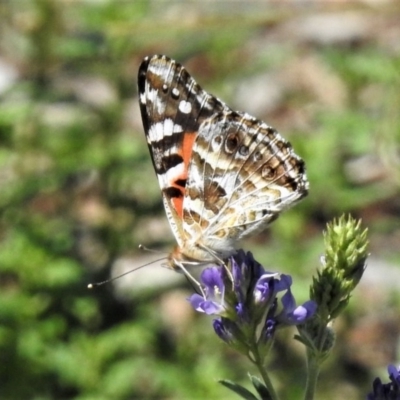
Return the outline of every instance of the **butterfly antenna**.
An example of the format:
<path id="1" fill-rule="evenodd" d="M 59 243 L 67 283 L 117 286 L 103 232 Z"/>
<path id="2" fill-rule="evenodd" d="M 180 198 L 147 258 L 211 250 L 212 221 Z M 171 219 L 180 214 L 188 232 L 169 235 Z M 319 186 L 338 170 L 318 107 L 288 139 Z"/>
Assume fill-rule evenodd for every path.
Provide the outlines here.
<path id="1" fill-rule="evenodd" d="M 166 257 L 162 257 L 162 258 L 155 260 L 140 266 L 136 268 L 123 273 L 122 274 L 117 276 L 100 282 L 88 284 L 87 289 L 92 289 L 98 287 L 116 280 L 122 277 L 140 269 L 155 263 L 166 259 Z"/>
<path id="2" fill-rule="evenodd" d="M 148 252 L 155 254 L 164 254 L 167 255 L 165 254 L 167 253 L 163 252 L 156 250 L 148 248 L 145 246 L 141 244 L 139 244 L 138 248 L 143 251 Z"/>

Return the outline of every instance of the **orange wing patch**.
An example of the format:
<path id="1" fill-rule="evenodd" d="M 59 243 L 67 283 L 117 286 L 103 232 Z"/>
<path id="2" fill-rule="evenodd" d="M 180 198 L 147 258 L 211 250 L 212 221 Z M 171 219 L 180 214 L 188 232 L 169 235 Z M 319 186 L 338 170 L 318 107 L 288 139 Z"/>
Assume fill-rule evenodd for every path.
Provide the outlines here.
<path id="1" fill-rule="evenodd" d="M 178 154 L 182 157 L 183 161 L 184 167 L 182 171 L 178 176 L 174 176 L 174 180 L 169 183 L 169 185 L 172 189 L 174 191 L 174 195 L 171 200 L 172 204 L 180 218 L 183 218 L 183 201 L 186 184 L 188 176 L 188 170 L 189 164 L 192 154 L 193 146 L 198 132 L 186 132 L 183 138 L 182 148 L 180 150 Z"/>

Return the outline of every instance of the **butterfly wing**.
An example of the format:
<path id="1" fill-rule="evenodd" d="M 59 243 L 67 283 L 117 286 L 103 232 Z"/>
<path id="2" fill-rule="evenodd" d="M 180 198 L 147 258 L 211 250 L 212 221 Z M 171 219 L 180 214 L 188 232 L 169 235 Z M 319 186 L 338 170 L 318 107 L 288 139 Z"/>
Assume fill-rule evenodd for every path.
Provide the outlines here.
<path id="1" fill-rule="evenodd" d="M 308 184 L 303 161 L 295 154 L 290 144 L 268 125 L 244 113 L 234 112 L 221 101 L 204 91 L 180 64 L 164 56 L 154 56 L 144 60 L 139 70 L 138 82 L 142 119 L 150 152 L 159 182 L 167 215 L 178 244 L 176 261 L 188 259 L 202 261 L 218 260 L 232 253 L 236 242 L 268 226 L 282 211 L 291 206 L 307 194 Z"/>
<path id="2" fill-rule="evenodd" d="M 246 114 L 224 109 L 201 123 L 192 152 L 192 158 L 189 166 L 185 197 L 183 201 L 184 209 L 184 220 L 201 226 L 202 237 L 195 240 L 214 254 L 229 255 L 234 249 L 236 242 L 266 227 L 284 210 L 290 207 L 307 194 L 308 184 L 303 160 L 295 154 L 290 144 L 275 130 L 264 123 Z"/>
<path id="3" fill-rule="evenodd" d="M 184 195 L 188 177 L 188 169 L 194 142 L 197 136 L 200 125 L 212 115 L 227 108 L 224 103 L 203 91 L 188 73 L 183 66 L 168 57 L 156 55 L 144 59 L 139 69 L 138 78 L 139 101 L 142 119 L 148 145 L 161 190 L 164 204 L 168 219 L 179 246 L 182 246 L 182 224 Z"/>

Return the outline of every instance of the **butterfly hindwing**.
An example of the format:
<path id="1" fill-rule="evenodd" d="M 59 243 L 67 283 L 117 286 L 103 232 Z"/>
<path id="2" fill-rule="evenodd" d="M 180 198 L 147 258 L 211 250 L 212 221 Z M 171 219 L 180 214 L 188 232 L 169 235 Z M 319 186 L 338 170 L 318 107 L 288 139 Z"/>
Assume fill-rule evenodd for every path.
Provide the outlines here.
<path id="1" fill-rule="evenodd" d="M 265 227 L 284 210 L 306 195 L 308 187 L 304 169 L 304 162 L 294 153 L 290 144 L 281 137 L 278 132 L 264 123 L 246 114 L 228 110 L 215 115 L 201 125 L 193 149 L 184 201 L 184 221 L 195 220 L 202 226 L 207 244 L 218 243 L 222 248 L 229 247 L 239 240 Z"/>

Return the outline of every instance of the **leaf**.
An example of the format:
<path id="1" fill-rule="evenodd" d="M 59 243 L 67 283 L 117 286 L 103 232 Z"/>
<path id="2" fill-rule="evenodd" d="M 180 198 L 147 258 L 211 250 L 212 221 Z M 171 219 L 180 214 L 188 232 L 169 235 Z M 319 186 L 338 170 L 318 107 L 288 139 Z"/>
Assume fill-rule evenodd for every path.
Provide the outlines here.
<path id="1" fill-rule="evenodd" d="M 240 396 L 244 399 L 249 400 L 258 400 L 256 396 L 248 390 L 242 386 L 231 381 L 227 380 L 219 380 L 218 382 L 220 383 Z"/>
<path id="2" fill-rule="evenodd" d="M 253 385 L 257 391 L 260 396 L 262 400 L 272 400 L 272 397 L 268 388 L 263 384 L 259 378 L 250 374 L 248 374 L 251 381 L 252 381 Z"/>

